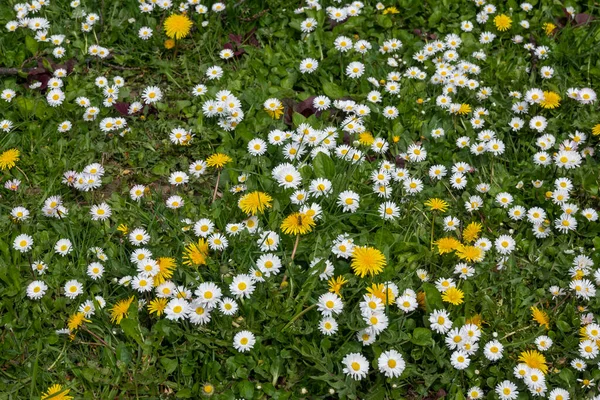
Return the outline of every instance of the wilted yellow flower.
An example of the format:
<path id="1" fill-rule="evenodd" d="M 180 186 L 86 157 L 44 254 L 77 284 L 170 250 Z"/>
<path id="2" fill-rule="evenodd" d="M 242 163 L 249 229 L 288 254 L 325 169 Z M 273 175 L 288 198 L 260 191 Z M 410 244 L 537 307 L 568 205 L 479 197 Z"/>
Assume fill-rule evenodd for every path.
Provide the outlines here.
<path id="1" fill-rule="evenodd" d="M 175 47 L 175 41 L 172 39 L 166 39 L 164 43 L 164 47 L 168 50 L 169 50 Z M 145 118 L 144 114 L 143 116 L 142 114 L 141 119 L 144 120 Z"/>
<path id="2" fill-rule="evenodd" d="M 118 324 L 120 324 L 123 318 L 128 316 L 128 311 L 130 306 L 134 299 L 132 295 L 130 298 L 118 301 L 111 310 L 111 322 Z"/>
<path id="3" fill-rule="evenodd" d="M 127 235 L 129 231 L 129 228 L 124 224 L 120 224 L 117 228 L 117 230 L 123 234 L 123 235 Z"/>
<path id="4" fill-rule="evenodd" d="M 532 319 L 540 325 L 546 327 L 546 329 L 549 329 L 549 319 L 548 314 L 544 311 L 532 306 L 531 309 L 532 315 Z"/>
<path id="5" fill-rule="evenodd" d="M 339 276 L 337 277 L 333 277 L 329 279 L 328 284 L 329 288 L 329 292 L 335 293 L 336 294 L 341 297 L 341 290 L 343 286 L 344 285 L 348 282 L 343 276 Z"/>

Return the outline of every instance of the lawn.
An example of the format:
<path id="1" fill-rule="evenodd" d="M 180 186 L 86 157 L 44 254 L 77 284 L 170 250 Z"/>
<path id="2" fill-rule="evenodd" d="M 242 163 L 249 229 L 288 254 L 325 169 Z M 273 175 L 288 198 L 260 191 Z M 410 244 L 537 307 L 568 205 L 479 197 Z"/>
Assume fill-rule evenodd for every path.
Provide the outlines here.
<path id="1" fill-rule="evenodd" d="M 337 399 L 600 399 L 600 319 L 595 314 L 600 305 L 596 285 L 600 285 L 599 165 L 600 117 L 597 94 L 600 77 L 600 8 L 595 1 L 510 0 L 487 3 L 483 0 L 308 1 L 256 0 L 223 1 L 121 0 L 3 0 L 0 13 L 0 400 L 17 399 Z"/>

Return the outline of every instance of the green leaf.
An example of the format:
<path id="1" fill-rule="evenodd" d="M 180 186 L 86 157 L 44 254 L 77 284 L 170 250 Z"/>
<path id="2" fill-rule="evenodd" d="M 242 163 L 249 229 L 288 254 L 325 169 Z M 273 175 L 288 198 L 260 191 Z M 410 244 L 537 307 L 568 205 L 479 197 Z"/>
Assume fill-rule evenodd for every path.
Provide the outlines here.
<path id="1" fill-rule="evenodd" d="M 571 331 L 571 327 L 570 324 L 564 321 L 560 320 L 559 319 L 556 323 L 557 326 L 559 330 L 563 332 L 567 332 Z"/>
<path id="2" fill-rule="evenodd" d="M 176 359 L 170 359 L 165 357 L 161 357 L 163 358 L 160 358 L 160 362 L 163 367 L 167 373 L 168 374 L 170 374 L 177 369 L 178 364 L 178 360 Z"/>
<path id="3" fill-rule="evenodd" d="M 335 166 L 333 160 L 327 155 L 323 153 L 319 153 L 315 158 L 313 163 L 313 167 L 317 177 L 326 177 L 331 178 L 335 173 Z"/>
<path id="4" fill-rule="evenodd" d="M 430 313 L 437 309 L 442 309 L 444 308 L 442 300 L 441 295 L 435 286 L 429 283 L 423 283 L 423 290 L 426 295 L 426 312 Z"/>
<path id="5" fill-rule="evenodd" d="M 120 326 L 126 335 L 131 338 L 135 340 L 138 344 L 142 345 L 143 343 L 139 330 L 137 322 L 129 318 L 124 318 L 121 322 Z"/>
<path id="6" fill-rule="evenodd" d="M 248 381 L 243 381 L 238 384 L 239 393 L 242 398 L 247 399 L 251 399 L 253 398 L 255 389 L 254 384 Z"/>
<path id="7" fill-rule="evenodd" d="M 386 15 L 384 15 L 380 14 L 376 16 L 376 23 L 380 26 L 386 29 L 392 28 L 393 24 L 393 23 L 390 17 Z"/>
<path id="8" fill-rule="evenodd" d="M 26 36 L 25 39 L 25 46 L 28 51 L 34 56 L 37 52 L 39 48 L 39 44 L 38 43 L 34 38 L 30 36 Z"/>
<path id="9" fill-rule="evenodd" d="M 325 82 L 323 85 L 323 90 L 325 94 L 329 97 L 333 99 L 338 99 L 346 95 L 343 89 L 339 86 L 334 83 L 330 82 Z"/>
<path id="10" fill-rule="evenodd" d="M 431 344 L 432 342 L 432 333 L 430 329 L 419 327 L 417 327 L 413 332 L 411 342 L 417 345 L 422 346 L 427 346 Z"/>

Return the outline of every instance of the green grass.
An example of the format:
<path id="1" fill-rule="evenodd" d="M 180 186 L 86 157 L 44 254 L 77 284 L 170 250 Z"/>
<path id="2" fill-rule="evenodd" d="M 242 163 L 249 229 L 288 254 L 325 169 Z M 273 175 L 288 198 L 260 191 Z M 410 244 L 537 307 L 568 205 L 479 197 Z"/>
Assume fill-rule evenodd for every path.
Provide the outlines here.
<path id="1" fill-rule="evenodd" d="M 531 1 L 534 9 L 526 15 L 514 0 L 497 3 L 498 13 L 510 14 L 514 23 L 508 32 L 498 32 L 491 19 L 484 26 L 476 23 L 477 6 L 471 1 L 386 2 L 401 12 L 386 15 L 369 2 L 359 15 L 332 27 L 324 9 L 339 3 L 322 1 L 323 10 L 293 13 L 300 3 L 248 0 L 227 4 L 226 12 L 201 16 L 190 10 L 194 25 L 191 35 L 166 50 L 162 21 L 175 10 L 141 14 L 136 0 L 88 2 L 79 9 L 99 14 L 102 20 L 88 34 L 79 29 L 84 16 L 65 1 L 55 0 L 37 14 L 51 21 L 50 34 L 66 34 L 67 57 L 57 62 L 52 56 L 52 45 L 35 41 L 29 29 L 8 33 L 3 25 L 15 19 L 14 0 L 0 4 L 0 55 L 1 89 L 15 89 L 17 96 L 11 103 L 0 100 L 0 120 L 8 119 L 15 125 L 9 133 L 0 132 L 0 153 L 15 147 L 22 153 L 16 167 L 0 171 L 0 180 L 21 179 L 19 191 L 0 190 L 0 399 L 39 399 L 53 383 L 63 385 L 75 399 L 161 399 L 202 397 L 205 383 L 213 385 L 216 399 L 348 398 L 385 399 L 466 398 L 468 388 L 478 384 L 491 400 L 497 384 L 508 378 L 518 385 L 521 399 L 530 397 L 525 385 L 511 374 L 521 351 L 534 349 L 537 336 L 548 335 L 555 343 L 545 354 L 551 371 L 546 376 L 548 391 L 560 387 L 569 391 L 572 399 L 588 398 L 598 390 L 582 388 L 578 379 L 600 379 L 596 356 L 582 373 L 569 366 L 578 355 L 581 306 L 595 314 L 599 306 L 597 295 L 584 302 L 568 290 L 573 257 L 582 253 L 594 261 L 589 280 L 600 263 L 600 226 L 577 213 L 578 230 L 536 240 L 527 221 L 513 221 L 493 200 L 499 192 L 511 192 L 517 206 L 545 208 L 552 227 L 563 211 L 544 196 L 559 176 L 572 179 L 571 204 L 598 209 L 598 154 L 585 158 L 578 169 L 535 166 L 532 160 L 540 134 L 527 127 L 514 133 L 507 124 L 514 117 L 508 92 L 539 88 L 560 93 L 561 106 L 550 111 L 535 105 L 522 118 L 544 115 L 557 146 L 576 130 L 587 134 L 584 146 L 600 151 L 592 129 L 600 120 L 597 103 L 585 106 L 566 97 L 567 88 L 596 87 L 600 77 L 600 31 L 597 19 L 584 26 L 567 25 L 548 37 L 541 26 L 564 17 L 561 4 L 553 1 Z M 248 174 L 247 191 L 261 190 L 273 196 L 272 208 L 258 216 L 260 227 L 280 233 L 282 272 L 257 285 L 251 298 L 238 301 L 240 311 L 232 318 L 214 310 L 206 326 L 149 315 L 146 305 L 132 306 L 121 324 L 111 322 L 110 310 L 117 301 L 131 297 L 148 302 L 155 298 L 154 292 L 140 293 L 118 284 L 119 278 L 137 273 L 129 258 L 135 248 L 116 227 L 144 227 L 152 238 L 147 246 L 155 257 L 174 257 L 178 266 L 171 280 L 193 291 L 202 282 L 215 282 L 227 297 L 233 276 L 248 272 L 262 253 L 255 236 L 247 232 L 230 237 L 226 251 L 210 251 L 207 264 L 197 269 L 182 264 L 185 245 L 198 240 L 183 219 L 211 218 L 218 230 L 248 217 L 236 206 L 240 195 L 229 192 L 243 173 Z M 293 130 L 305 122 L 315 129 L 338 128 L 338 145 L 359 140 L 356 133 L 345 138 L 341 126 L 345 115 L 334 109 L 306 118 L 288 107 L 323 93 L 331 99 L 352 99 L 371 108 L 364 128 L 391 143 L 389 151 L 380 155 L 356 143 L 370 160 L 354 165 L 336 157 L 304 155 L 298 165 L 306 190 L 310 181 L 320 176 L 332 181 L 332 195 L 311 200 L 322 205 L 323 215 L 312 232 L 301 237 L 295 257 L 291 258 L 296 238 L 281 233 L 281 220 L 300 208 L 289 201 L 292 190 L 279 188 L 270 172 L 285 160 L 279 147 L 269 145 L 265 156 L 252 157 L 246 143 L 256 137 L 266 140 L 271 130 Z M 386 94 L 382 103 L 368 103 L 367 94 L 376 88 L 365 78 L 386 79 L 387 73 L 417 66 L 431 75 L 436 70 L 431 60 L 419 65 L 412 57 L 426 42 L 415 30 L 442 37 L 453 32 L 461 36 L 460 57 L 482 67 L 475 79 L 493 90 L 490 98 L 478 101 L 475 91 L 460 88 L 452 101 L 489 109 L 484 129 L 492 129 L 507 147 L 503 155 L 476 155 L 455 145 L 457 137 L 468 136 L 474 144 L 478 134 L 467 117 L 451 115 L 434 104 L 442 86 L 402 77 L 399 97 Z M 474 276 L 457 284 L 466 295 L 463 305 L 443 303 L 434 280 L 454 277 L 455 254 L 440 255 L 431 242 L 432 218 L 434 240 L 460 233 L 444 233 L 442 222 L 447 215 L 457 216 L 465 227 L 472 220 L 483 224 L 483 235 L 493 242 L 500 234 L 511 234 L 517 244 L 502 270 L 496 267 L 501 256 L 493 250 L 476 266 Z M 388 282 L 426 294 L 426 308 L 406 314 L 393 304 L 385 309 L 390 325 L 371 346 L 361 346 L 355 334 L 365 327 L 359 305 L 370 284 Z M 371 174 L 384 159 L 393 163 L 414 142 L 422 142 L 429 155 L 423 163 L 406 162 L 410 175 L 423 180 L 425 190 L 412 197 L 395 181 L 391 198 L 401 208 L 398 220 L 382 221 L 377 210 L 382 201 L 372 190 Z M 465 371 L 453 369 L 443 335 L 430 331 L 429 314 L 436 308 L 447 308 L 456 327 L 477 313 L 485 320 L 480 348 Z M 99 130 L 101 119 L 121 116 L 114 108 L 102 107 L 103 96 L 93 79 L 118 76 L 125 79 L 118 101 L 140 101 L 145 86 L 161 87 L 165 98 L 139 115 L 126 117 L 130 131 L 124 136 Z M 314 305 L 329 286 L 314 273 L 325 264 L 309 267 L 316 258 L 332 261 L 337 275 L 349 280 L 342 290 L 344 310 L 337 318 L 339 332 L 325 337 L 318 328 L 321 316 Z M 348 261 L 331 254 L 332 241 L 347 232 L 355 243 L 380 249 L 388 260 L 385 270 L 375 277 L 357 278 Z M 60 107 L 50 107 L 43 92 L 26 88 L 28 70 L 39 65 L 48 69 L 67 60 L 74 60 L 73 72 L 64 80 L 66 100 Z M 245 118 L 232 132 L 225 131 L 202 113 L 202 102 L 227 89 L 240 100 Z M 233 158 L 220 174 L 218 200 L 211 202 L 217 174 L 214 169 L 182 186 L 169 185 L 169 175 L 219 151 Z M 84 192 L 61 183 L 64 172 L 100 162 L 106 170 L 100 189 Z M 434 163 L 450 167 L 461 160 L 473 167 L 466 190 L 450 189 L 448 178 L 432 182 L 427 173 Z M 56 334 L 84 301 L 101 295 L 107 302 L 73 336 Z M 387 378 L 377 370 L 377 357 L 391 348 L 400 351 L 407 365 L 400 378 Z M 235 36 L 253 31 L 260 46 L 244 45 L 245 54 L 229 62 L 219 59 L 219 50 Z M 369 377 L 356 382 L 342 372 L 345 354 L 360 352 L 370 361 Z M 368 40 L 374 48 L 366 54 L 339 53 L 332 44 L 339 35 Z M 549 58 L 532 64 L 530 53 L 510 40 L 516 33 L 550 48 Z M 86 275 L 87 265 L 95 260 L 91 247 L 101 247 L 108 258 L 103 278 L 95 281 Z M 47 197 L 60 195 L 70 213 L 62 219 L 45 217 L 41 210 Z M 290 125 L 270 117 L 262 108 L 266 98 L 279 98 L 286 106 Z M 238 353 L 232 345 L 233 336 L 243 329 L 255 333 L 258 342 L 249 353 Z M 391 37 L 402 41 L 397 67 L 390 67 L 378 48 Z M 343 213 L 336 198 L 345 189 L 361 194 L 357 213 Z M 495 333 L 505 348 L 502 360 L 492 363 L 484 357 L 482 349 Z M 86 95 L 101 112 L 96 122 L 86 122 L 75 98 Z M 189 147 L 172 145 L 168 133 L 181 126 L 195 135 Z M 25 288 L 35 279 L 42 279 L 49 288 L 42 300 L 28 299 Z M 91 221 L 89 207 L 103 202 L 110 204 L 112 215 L 107 221 Z M 13 249 L 13 239 L 22 232 L 33 236 L 34 248 L 25 254 Z M 61 289 L 69 278 L 84 284 L 84 294 L 70 301 Z M 432 213 L 422 203 L 435 196 L 450 203 L 447 213 Z M 548 311 L 550 330 L 531 321 L 531 305 Z M 365 63 L 364 77 L 351 80 L 343 71 L 352 60 Z M 64 258 L 53 252 L 54 244 L 63 237 L 72 240 L 74 250 Z M 102 61 L 86 54 L 93 43 L 110 49 L 111 57 Z M 131 199 L 128 192 L 134 184 L 148 185 L 149 192 L 140 203 Z M 310 56 L 321 64 L 314 74 L 300 74 L 299 63 Z M 599 7 L 591 0 L 576 3 L 577 12 L 598 16 Z M 485 205 L 475 213 L 466 212 L 464 203 L 478 193 Z M 311 35 L 301 34 L 300 23 L 311 16 L 320 24 Z M 19 205 L 32 212 L 28 220 L 17 223 L 9 213 Z M 206 68 L 221 65 L 225 76 L 216 82 L 205 79 Z M 184 197 L 185 207 L 172 211 L 164 202 L 174 194 Z M 38 277 L 29 265 L 37 259 L 48 263 L 48 273 Z M 143 25 L 155 28 L 152 39 L 143 42 L 136 33 Z M 541 80 L 538 69 L 545 64 L 556 69 L 553 79 Z M 479 34 L 486 30 L 498 35 L 491 45 L 479 44 Z M 201 82 L 209 88 L 206 97 L 192 97 L 191 88 Z M 399 118 L 385 119 L 381 110 L 388 105 L 398 107 Z M 556 284 L 569 295 L 554 300 L 547 289 Z M 476 27 L 470 34 L 459 29 L 461 20 L 471 20 Z M 416 269 L 427 269 L 432 280 L 425 284 L 416 276 Z M 474 187 L 483 181 L 491 185 L 490 194 L 479 194 Z M 69 132 L 59 133 L 56 126 L 67 119 L 74 125 Z M 445 139 L 431 138 L 434 128 L 444 128 Z M 488 58 L 477 62 L 471 53 L 483 49 Z M 530 182 L 544 179 L 543 188 L 535 189 Z M 529 30 L 518 25 L 522 19 L 530 21 Z"/>

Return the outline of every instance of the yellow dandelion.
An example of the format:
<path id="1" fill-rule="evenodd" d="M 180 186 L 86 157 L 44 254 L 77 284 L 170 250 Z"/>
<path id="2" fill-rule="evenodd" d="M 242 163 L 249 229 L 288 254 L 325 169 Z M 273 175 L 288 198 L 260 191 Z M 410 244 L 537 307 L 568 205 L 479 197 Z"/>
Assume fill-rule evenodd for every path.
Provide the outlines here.
<path id="1" fill-rule="evenodd" d="M 432 211 L 438 211 L 445 212 L 448 208 L 449 206 L 447 202 L 441 199 L 437 198 L 431 198 L 425 202 L 424 205 L 428 207 Z"/>
<path id="2" fill-rule="evenodd" d="M 187 15 L 183 14 L 172 14 L 165 20 L 164 25 L 164 29 L 167 36 L 172 39 L 180 39 L 186 37 L 190 32 L 190 30 L 193 24 Z"/>
<path id="3" fill-rule="evenodd" d="M 458 248 L 461 244 L 457 239 L 450 237 L 443 237 L 445 238 L 438 239 L 435 243 L 435 244 L 438 248 L 438 252 L 439 254 L 443 254 L 452 252 Z"/>
<path id="4" fill-rule="evenodd" d="M 157 316 L 161 316 L 166 308 L 169 300 L 168 298 L 157 298 L 153 300 L 148 304 L 148 310 L 150 314 L 156 314 Z"/>
<path id="5" fill-rule="evenodd" d="M 398 143 L 400 139 L 400 136 L 396 135 L 392 137 L 392 139 L 394 143 Z"/>
<path id="6" fill-rule="evenodd" d="M 251 215 L 255 215 L 258 213 L 263 213 L 266 208 L 271 208 L 272 198 L 269 194 L 262 192 L 258 191 L 254 191 L 243 196 L 238 200 L 238 205 L 241 210 L 247 214 Z"/>
<path id="7" fill-rule="evenodd" d="M 459 108 L 457 112 L 457 114 L 462 115 L 467 115 L 467 114 L 471 113 L 472 110 L 470 105 L 465 103 L 462 103 Z"/>
<path id="8" fill-rule="evenodd" d="M 290 215 L 283 220 L 281 225 L 281 229 L 285 234 L 294 235 L 302 235 L 311 232 L 315 224 L 314 219 L 310 216 L 305 213 L 296 212 Z"/>
<path id="9" fill-rule="evenodd" d="M 129 231 L 129 228 L 124 224 L 120 224 L 117 228 L 117 230 L 123 234 L 123 235 L 127 235 Z"/>
<path id="10" fill-rule="evenodd" d="M 20 153 L 18 149 L 13 148 L 6 151 L 0 154 L 0 170 L 4 170 L 13 168 L 19 160 Z"/>
<path id="11" fill-rule="evenodd" d="M 83 312 L 79 312 L 70 316 L 68 320 L 68 324 L 67 325 L 69 330 L 74 331 L 78 329 L 84 322 L 91 322 L 90 320 L 86 319 L 85 320 L 85 315 Z"/>
<path id="12" fill-rule="evenodd" d="M 128 316 L 128 311 L 130 306 L 134 300 L 134 296 L 129 297 L 131 298 L 121 300 L 114 304 L 111 310 L 111 322 L 118 324 L 120 324 L 123 318 Z"/>
<path id="13" fill-rule="evenodd" d="M 545 329 L 549 329 L 549 319 L 548 315 L 545 311 L 541 310 L 536 307 L 531 307 L 532 317 L 533 321 L 537 322 L 540 326 L 543 326 L 547 328 Z"/>
<path id="14" fill-rule="evenodd" d="M 399 12 L 399 11 L 396 7 L 392 6 L 387 8 L 383 11 L 384 16 L 386 14 L 398 14 Z"/>
<path id="15" fill-rule="evenodd" d="M 215 390 L 215 386 L 210 383 L 205 383 L 202 387 L 202 394 L 209 397 L 213 395 Z"/>
<path id="16" fill-rule="evenodd" d="M 344 285 L 348 282 L 343 276 L 339 276 L 337 277 L 333 277 L 328 280 L 329 292 L 335 293 L 336 294 L 341 297 L 341 290 L 343 286 Z"/>
<path id="17" fill-rule="evenodd" d="M 483 250 L 479 247 L 473 246 L 468 246 L 462 245 L 456 249 L 456 255 L 462 260 L 469 262 L 478 262 L 483 260 L 484 256 Z"/>
<path id="18" fill-rule="evenodd" d="M 547 22 L 543 24 L 543 28 L 547 36 L 550 36 L 556 28 L 557 26 L 554 24 L 550 22 Z"/>
<path id="19" fill-rule="evenodd" d="M 383 271 L 383 270 L 386 265 L 386 259 L 382 252 L 376 248 L 356 246 L 353 250 L 352 255 L 351 266 L 355 274 L 361 277 L 364 277 L 368 274 L 372 276 L 376 275 Z"/>
<path id="20" fill-rule="evenodd" d="M 389 286 L 382 284 L 373 283 L 372 286 L 367 288 L 367 292 L 380 299 L 383 303 L 388 305 L 393 304 L 395 300 L 395 296 L 392 290 Z"/>
<path id="21" fill-rule="evenodd" d="M 166 39 L 164 43 L 164 47 L 168 50 L 169 50 L 175 47 L 175 41 L 172 39 Z M 143 119 L 145 119 L 145 116 L 143 115 L 140 117 Z"/>
<path id="22" fill-rule="evenodd" d="M 480 314 L 476 314 L 471 317 L 467 319 L 466 318 L 465 324 L 472 324 L 477 326 L 481 328 L 484 322 L 481 315 Z"/>
<path id="23" fill-rule="evenodd" d="M 518 360 L 521 362 L 525 363 L 528 367 L 538 369 L 544 374 L 547 374 L 548 368 L 544 355 L 539 352 L 535 350 L 530 351 L 525 351 L 521 353 Z"/>
<path id="24" fill-rule="evenodd" d="M 191 243 L 187 245 L 184 251 L 183 258 L 184 262 L 182 263 L 185 265 L 192 266 L 196 267 L 202 265 L 206 265 L 207 258 L 208 252 L 208 245 L 206 241 L 202 238 L 198 240 L 198 243 Z"/>
<path id="25" fill-rule="evenodd" d="M 455 305 L 459 305 L 463 303 L 464 293 L 463 291 L 455 287 L 451 287 L 446 290 L 442 295 L 442 300 L 445 302 Z"/>
<path id="26" fill-rule="evenodd" d="M 153 278 L 155 287 L 163 283 L 168 279 L 170 279 L 173 275 L 173 273 L 177 266 L 174 258 L 168 257 L 160 257 L 156 260 L 159 267 L 159 271 Z"/>
<path id="27" fill-rule="evenodd" d="M 206 161 L 207 166 L 212 167 L 218 168 L 222 168 L 228 163 L 232 161 L 232 158 L 225 154 L 221 153 L 215 153 L 207 158 Z"/>
<path id="28" fill-rule="evenodd" d="M 512 24 L 512 19 L 508 16 L 504 14 L 499 14 L 501 15 L 497 15 L 494 19 L 494 21 L 496 28 L 500 31 L 504 31 L 509 30 Z"/>
<path id="29" fill-rule="evenodd" d="M 49 387 L 46 392 L 42 394 L 41 399 L 42 400 L 50 399 L 55 400 L 70 400 L 74 398 L 72 396 L 68 396 L 70 389 L 63 389 L 62 385 L 56 384 Z"/>
<path id="30" fill-rule="evenodd" d="M 592 129 L 592 135 L 596 136 L 600 135 L 600 124 L 595 125 Z"/>
<path id="31" fill-rule="evenodd" d="M 468 243 L 470 243 L 478 239 L 480 233 L 482 229 L 482 224 L 474 221 L 467 225 L 463 231 L 462 236 L 464 241 Z"/>
<path id="32" fill-rule="evenodd" d="M 559 107 L 561 98 L 559 94 L 555 92 L 551 91 L 545 91 L 543 92 L 544 96 L 540 104 L 543 108 L 548 109 L 553 109 Z"/>
<path id="33" fill-rule="evenodd" d="M 359 134 L 359 138 L 358 139 L 360 144 L 367 146 L 373 145 L 374 139 L 373 135 L 369 132 L 363 132 Z"/>

